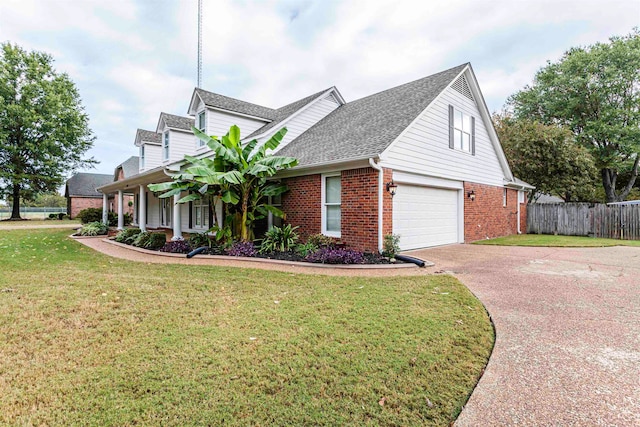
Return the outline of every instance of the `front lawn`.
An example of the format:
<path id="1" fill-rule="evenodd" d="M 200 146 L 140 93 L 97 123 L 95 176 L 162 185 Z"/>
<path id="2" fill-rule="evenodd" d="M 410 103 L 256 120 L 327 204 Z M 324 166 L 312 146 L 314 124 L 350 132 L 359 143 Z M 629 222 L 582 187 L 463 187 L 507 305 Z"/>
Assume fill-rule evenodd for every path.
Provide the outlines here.
<path id="1" fill-rule="evenodd" d="M 521 235 L 512 235 L 493 239 L 474 242 L 474 244 L 485 245 L 520 246 L 562 247 L 597 247 L 620 246 L 640 246 L 640 241 L 624 240 L 597 238 L 573 236 L 549 235 L 525 234 Z"/>
<path id="2" fill-rule="evenodd" d="M 301 275 L 247 269 L 135 263 L 109 258 L 67 238 L 68 230 L 2 230 L 0 237 L 0 425 L 352 425 L 447 425 L 454 420 L 471 392 L 489 356 L 494 337 L 489 320 L 480 303 L 452 276 L 431 276 L 384 278 L 354 278 Z"/>
<path id="3" fill-rule="evenodd" d="M 45 225 L 50 226 L 58 226 L 69 225 L 70 227 L 74 225 L 80 226 L 81 225 L 80 221 L 76 219 L 70 220 L 71 219 L 58 220 L 56 219 L 54 220 L 30 219 L 20 221 L 0 220 L 0 229 L 3 227 L 25 227 L 37 225 L 37 226 L 41 226 Z"/>

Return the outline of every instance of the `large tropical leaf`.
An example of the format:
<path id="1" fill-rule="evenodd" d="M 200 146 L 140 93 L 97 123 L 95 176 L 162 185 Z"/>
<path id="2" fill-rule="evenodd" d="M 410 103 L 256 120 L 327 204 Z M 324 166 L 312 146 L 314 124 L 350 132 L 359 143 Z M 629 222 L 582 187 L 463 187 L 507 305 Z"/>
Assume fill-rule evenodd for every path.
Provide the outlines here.
<path id="1" fill-rule="evenodd" d="M 263 204 L 261 207 L 271 213 L 275 216 L 281 218 L 285 218 L 286 214 L 280 209 L 268 204 Z"/>
<path id="2" fill-rule="evenodd" d="M 265 196 L 278 196 L 288 191 L 288 187 L 286 185 L 279 183 L 274 183 L 268 185 L 263 188 L 262 195 Z"/>
<path id="3" fill-rule="evenodd" d="M 202 195 L 197 193 L 192 193 L 194 194 L 190 194 L 180 199 L 177 203 L 180 204 L 188 203 L 189 202 L 199 200 L 202 198 Z"/>
<path id="4" fill-rule="evenodd" d="M 278 156 L 268 156 L 258 161 L 259 164 L 274 168 L 278 170 L 290 168 L 296 166 L 298 163 L 297 159 L 292 157 Z"/>
<path id="5" fill-rule="evenodd" d="M 155 192 L 160 192 L 169 190 L 175 188 L 179 183 L 175 181 L 169 181 L 171 182 L 166 182 L 155 184 L 150 184 L 147 186 L 150 191 Z"/>
<path id="6" fill-rule="evenodd" d="M 270 149 L 273 150 L 278 147 L 280 143 L 286 134 L 287 133 L 287 129 L 288 128 L 284 127 L 281 129 L 273 135 L 272 135 L 270 139 L 265 142 L 264 146 L 266 149 Z"/>
<path id="7" fill-rule="evenodd" d="M 222 190 L 221 198 L 224 203 L 235 205 L 239 202 L 240 199 L 237 193 L 236 193 L 232 190 L 224 190 L 223 192 Z"/>

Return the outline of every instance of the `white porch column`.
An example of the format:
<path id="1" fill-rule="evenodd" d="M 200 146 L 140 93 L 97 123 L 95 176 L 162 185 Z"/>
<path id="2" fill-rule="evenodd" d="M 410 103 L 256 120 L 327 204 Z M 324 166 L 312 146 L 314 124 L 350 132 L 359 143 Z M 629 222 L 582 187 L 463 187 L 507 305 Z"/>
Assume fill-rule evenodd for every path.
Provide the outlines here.
<path id="1" fill-rule="evenodd" d="M 146 187 L 143 185 L 139 185 L 139 194 L 138 221 L 139 227 L 142 231 L 146 231 Z"/>
<path id="2" fill-rule="evenodd" d="M 120 230 L 124 229 L 124 225 L 123 204 L 123 192 L 122 190 L 118 190 L 118 216 L 117 229 Z"/>
<path id="3" fill-rule="evenodd" d="M 173 235 L 172 240 L 182 240 L 183 238 L 181 228 L 181 205 L 177 203 L 181 198 L 181 194 L 174 195 L 173 216 Z"/>
<path id="4" fill-rule="evenodd" d="M 108 194 L 104 193 L 106 194 L 103 194 L 103 204 L 102 221 L 104 224 L 108 224 Z"/>

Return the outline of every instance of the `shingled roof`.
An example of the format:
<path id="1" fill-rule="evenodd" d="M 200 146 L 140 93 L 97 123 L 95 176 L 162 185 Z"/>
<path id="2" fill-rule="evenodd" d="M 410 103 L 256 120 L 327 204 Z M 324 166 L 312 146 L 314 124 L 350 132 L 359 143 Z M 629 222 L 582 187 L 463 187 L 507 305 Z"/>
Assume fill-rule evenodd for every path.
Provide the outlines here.
<path id="1" fill-rule="evenodd" d="M 278 155 L 297 157 L 300 166 L 316 165 L 334 161 L 361 159 L 380 155 L 411 123 L 453 80 L 468 64 L 463 64 L 448 70 L 342 105 L 279 151 Z"/>
<path id="2" fill-rule="evenodd" d="M 119 168 L 123 170 L 124 179 L 127 179 L 139 173 L 139 156 L 132 156 L 124 162 L 116 167 L 114 173 L 114 180 L 117 180 Z"/>
<path id="3" fill-rule="evenodd" d="M 164 121 L 167 127 L 171 128 L 191 131 L 191 129 L 194 125 L 194 118 L 185 117 L 174 115 L 167 113 L 162 112 L 160 116 L 160 121 Z"/>
<path id="4" fill-rule="evenodd" d="M 206 106 L 210 107 L 217 108 L 252 116 L 262 118 L 269 120 L 273 120 L 277 116 L 277 111 L 273 109 L 232 98 L 197 88 L 195 90 Z"/>
<path id="5" fill-rule="evenodd" d="M 160 145 L 162 140 L 161 139 L 162 137 L 160 133 L 155 132 L 141 129 L 137 129 L 135 143 L 138 147 L 142 142 L 146 142 Z"/>
<path id="6" fill-rule="evenodd" d="M 66 181 L 65 190 L 65 197 L 93 197 L 102 198 L 102 193 L 97 192 L 96 188 L 113 182 L 113 175 L 109 174 L 83 173 L 77 173 Z"/>
<path id="7" fill-rule="evenodd" d="M 254 136 L 259 135 L 269 130 L 274 127 L 297 111 L 299 110 L 332 88 L 329 88 L 311 95 L 286 105 L 275 110 L 273 117 L 273 121 L 258 129 L 245 138 L 253 138 Z"/>

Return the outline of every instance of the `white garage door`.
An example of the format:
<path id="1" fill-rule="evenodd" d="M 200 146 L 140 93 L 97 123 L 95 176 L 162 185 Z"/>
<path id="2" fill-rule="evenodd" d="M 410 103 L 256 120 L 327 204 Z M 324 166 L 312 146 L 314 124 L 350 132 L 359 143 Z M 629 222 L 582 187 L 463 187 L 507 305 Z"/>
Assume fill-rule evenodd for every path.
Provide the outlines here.
<path id="1" fill-rule="evenodd" d="M 454 243 L 458 243 L 458 190 L 452 190 L 404 184 L 398 186 L 396 194 L 393 198 L 393 233 L 400 235 L 400 246 L 402 250 L 414 249 Z"/>

